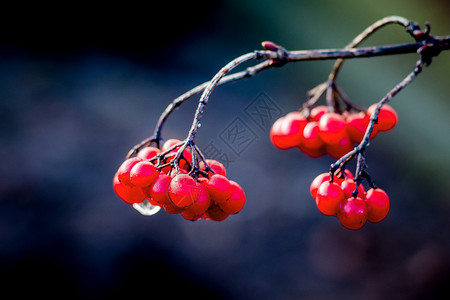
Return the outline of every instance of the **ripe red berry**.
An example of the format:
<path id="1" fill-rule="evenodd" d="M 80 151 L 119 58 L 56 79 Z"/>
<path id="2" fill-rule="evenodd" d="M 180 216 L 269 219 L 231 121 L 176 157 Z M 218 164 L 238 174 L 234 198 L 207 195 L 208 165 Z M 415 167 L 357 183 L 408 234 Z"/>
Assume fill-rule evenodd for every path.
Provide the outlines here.
<path id="1" fill-rule="evenodd" d="M 145 200 L 146 196 L 140 187 L 133 187 L 135 186 L 126 185 L 119 181 L 117 172 L 113 179 L 113 188 L 116 194 L 125 202 L 129 204 L 139 203 Z"/>
<path id="2" fill-rule="evenodd" d="M 185 209 L 180 207 L 175 206 L 172 202 L 168 202 L 170 203 L 163 205 L 163 207 L 165 210 L 167 212 L 171 214 L 178 214 L 180 213 Z"/>
<path id="3" fill-rule="evenodd" d="M 173 146 L 177 144 L 181 143 L 181 140 L 177 139 L 167 139 L 169 140 L 165 141 L 161 148 L 161 151 L 164 152 L 171 148 Z"/>
<path id="4" fill-rule="evenodd" d="M 379 222 L 384 219 L 387 215 L 390 209 L 390 202 L 389 198 L 385 192 L 379 188 L 369 189 L 366 195 L 366 202 L 368 209 L 368 220 L 373 223 Z"/>
<path id="5" fill-rule="evenodd" d="M 310 186 L 310 192 L 313 198 L 316 198 L 317 192 L 317 191 L 322 183 L 330 180 L 330 176 L 328 172 L 327 173 L 323 173 L 318 175 L 312 182 Z"/>
<path id="6" fill-rule="evenodd" d="M 133 166 L 138 163 L 142 161 L 140 158 L 136 157 L 132 157 L 124 161 L 119 168 L 117 172 L 118 178 L 118 180 L 122 183 L 126 185 L 132 185 L 130 181 L 130 172 Z"/>
<path id="7" fill-rule="evenodd" d="M 346 179 L 341 183 L 341 187 L 344 192 L 344 195 L 346 199 L 352 197 L 352 193 L 354 192 L 356 185 L 355 181 L 352 179 Z M 357 197 L 364 199 L 366 198 L 366 193 L 364 187 L 360 184 L 358 187 L 358 193 Z"/>
<path id="8" fill-rule="evenodd" d="M 370 118 L 370 117 L 363 112 L 358 112 L 360 113 L 350 113 L 347 118 L 346 121 L 346 130 L 349 137 L 353 142 L 360 143 L 362 140 L 369 124 Z"/>
<path id="9" fill-rule="evenodd" d="M 211 176 L 206 184 L 207 187 L 211 197 L 213 201 L 217 204 L 224 202 L 230 197 L 233 189 L 231 184 L 229 180 L 224 176 L 219 174 L 214 174 L 216 175 Z"/>
<path id="10" fill-rule="evenodd" d="M 184 218 L 191 221 L 194 221 L 200 218 L 207 211 L 210 206 L 211 202 L 209 193 L 207 189 L 202 183 L 198 182 L 197 185 L 199 189 L 199 194 L 193 204 L 185 208 L 181 213 Z"/>
<path id="11" fill-rule="evenodd" d="M 319 128 L 320 136 L 323 142 L 327 144 L 335 144 L 340 142 L 344 138 L 346 134 L 346 130 L 345 121 L 343 117 L 339 114 L 331 112 L 322 115 L 319 122 Z"/>
<path id="12" fill-rule="evenodd" d="M 129 174 L 131 184 L 136 185 L 134 186 L 144 187 L 149 186 L 155 181 L 159 174 L 159 171 L 156 170 L 155 166 L 151 163 L 147 161 L 141 161 L 136 164 L 133 167 L 130 171 L 130 176 Z"/>
<path id="13" fill-rule="evenodd" d="M 318 122 L 323 115 L 328 112 L 328 107 L 323 105 L 320 105 L 313 108 L 310 113 L 310 121 L 316 121 Z"/>
<path id="14" fill-rule="evenodd" d="M 168 191 L 169 185 L 172 179 L 173 178 L 165 174 L 161 173 L 156 179 L 149 189 L 148 193 L 145 194 L 151 198 L 152 202 L 153 202 L 161 206 L 166 205 L 170 203 Z"/>
<path id="15" fill-rule="evenodd" d="M 155 147 L 153 147 L 149 146 L 142 149 L 138 152 L 137 157 L 142 158 L 140 159 L 145 160 L 153 158 L 158 154 L 161 153 L 161 150 Z"/>
<path id="16" fill-rule="evenodd" d="M 217 205 L 211 205 L 206 212 L 201 218 L 208 219 L 215 221 L 223 221 L 230 215 L 225 212 Z"/>
<path id="17" fill-rule="evenodd" d="M 348 136 L 344 136 L 338 143 L 334 144 L 327 144 L 326 143 L 325 148 L 328 154 L 332 157 L 336 159 L 338 159 L 346 154 L 352 150 L 353 150 L 353 145 Z"/>
<path id="18" fill-rule="evenodd" d="M 373 127 L 375 128 L 379 131 L 386 131 L 390 130 L 395 127 L 396 124 L 398 120 L 398 116 L 395 110 L 390 106 L 386 104 L 384 104 L 381 108 L 379 113 L 378 116 L 378 123 Z M 376 108 L 377 104 L 372 104 L 368 109 L 368 115 L 372 115 Z"/>
<path id="19" fill-rule="evenodd" d="M 230 180 L 230 183 L 232 187 L 232 192 L 230 196 L 226 201 L 219 204 L 220 208 L 226 213 L 231 214 L 235 214 L 242 210 L 245 204 L 245 194 L 243 190 L 239 184 L 235 182 Z"/>
<path id="20" fill-rule="evenodd" d="M 310 122 L 304 127 L 303 132 L 301 148 L 314 149 L 318 149 L 324 146 L 324 144 L 320 136 L 319 130 L 319 126 L 318 122 L 313 121 L 311 122 Z"/>
<path id="21" fill-rule="evenodd" d="M 285 116 L 278 119 L 273 125 L 271 129 L 270 136 L 272 143 L 278 148 L 283 150 L 291 148 L 296 147 L 301 143 L 303 129 L 306 125 L 307 121 L 303 114 L 299 112 L 291 112 Z"/>
<path id="22" fill-rule="evenodd" d="M 365 201 L 359 197 L 355 198 L 352 197 L 345 200 L 337 216 L 343 226 L 349 229 L 357 230 L 363 227 L 367 220 L 368 216 L 368 210 Z"/>
<path id="23" fill-rule="evenodd" d="M 195 202 L 199 195 L 200 190 L 197 184 L 192 177 L 186 174 L 179 174 L 174 176 L 171 181 L 169 185 L 169 197 L 172 202 L 175 206 L 183 208 L 191 205 Z"/>
<path id="24" fill-rule="evenodd" d="M 221 175 L 226 176 L 226 169 L 223 164 L 213 159 L 205 159 L 206 163 L 216 174 L 220 174 Z M 200 169 L 203 170 L 205 169 L 205 164 L 202 160 L 199 165 Z M 214 173 L 210 171 L 208 176 L 212 176 Z"/>
<path id="25" fill-rule="evenodd" d="M 344 193 L 339 184 L 333 182 L 325 181 L 320 185 L 316 195 L 316 204 L 320 212 L 326 215 L 336 215 L 339 209 L 341 204 L 344 200 Z"/>

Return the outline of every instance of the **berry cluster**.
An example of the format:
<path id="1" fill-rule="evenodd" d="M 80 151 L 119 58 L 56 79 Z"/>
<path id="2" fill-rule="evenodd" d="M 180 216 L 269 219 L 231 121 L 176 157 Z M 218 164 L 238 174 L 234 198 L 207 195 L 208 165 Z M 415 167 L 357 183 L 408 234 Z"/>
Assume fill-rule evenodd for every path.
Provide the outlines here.
<path id="1" fill-rule="evenodd" d="M 165 141 L 161 149 L 152 146 L 148 146 L 140 150 L 135 157 L 128 158 L 121 165 L 114 176 L 113 185 L 116 194 L 124 201 L 129 204 L 140 203 L 146 200 L 152 205 L 164 208 L 168 213 L 175 214 L 180 213 L 186 220 L 195 221 L 201 218 L 219 221 L 226 219 L 229 215 L 238 213 L 243 207 L 245 203 L 245 194 L 242 188 L 235 182 L 226 178 L 226 169 L 220 162 L 210 159 L 201 160 L 198 164 L 193 164 L 193 156 L 191 152 L 198 150 L 185 148 L 178 162 L 172 161 L 183 143 L 175 138 Z"/>
<path id="2" fill-rule="evenodd" d="M 317 176 L 312 182 L 310 188 L 311 195 L 315 198 L 317 207 L 323 215 L 337 216 L 343 226 L 349 229 L 356 230 L 362 228 L 368 220 L 373 223 L 379 222 L 387 216 L 390 208 L 390 201 L 386 193 L 381 188 L 372 187 L 366 192 L 363 186 L 359 184 L 357 188 L 352 173 L 346 170 L 331 177 L 329 173 L 323 173 Z"/>
<path id="3" fill-rule="evenodd" d="M 299 111 L 291 112 L 277 120 L 273 125 L 270 132 L 270 138 L 273 144 L 278 148 L 283 150 L 297 147 L 308 156 L 316 158 L 327 154 L 336 159 L 341 157 L 353 149 L 355 143 L 359 143 L 362 141 L 370 121 L 370 118 L 376 108 L 375 104 L 369 107 L 366 112 L 355 112 L 347 110 L 342 113 L 330 111 L 328 107 L 323 105 L 317 106 L 311 109 L 308 116 L 304 113 Z M 378 121 L 375 125 L 371 133 L 370 138 L 374 138 L 379 132 L 391 130 L 397 123 L 398 117 L 394 109 L 385 103 L 382 107 L 378 115 Z"/>

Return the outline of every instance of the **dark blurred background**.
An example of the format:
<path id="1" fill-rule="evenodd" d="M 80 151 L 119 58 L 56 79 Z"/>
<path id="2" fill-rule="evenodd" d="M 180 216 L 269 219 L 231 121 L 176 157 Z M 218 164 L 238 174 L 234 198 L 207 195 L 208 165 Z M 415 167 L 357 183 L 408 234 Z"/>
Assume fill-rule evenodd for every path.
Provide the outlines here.
<path id="1" fill-rule="evenodd" d="M 131 147 L 151 134 L 159 116 L 170 101 L 194 86 L 209 79 L 232 58 L 261 47 L 260 41 L 270 40 L 292 50 L 342 47 L 372 22 L 389 15 L 400 15 L 423 24 L 430 20 L 433 35 L 450 35 L 449 1 L 389 0 L 367 1 L 338 1 L 216 1 L 199 4 L 186 1 L 180 4 L 161 1 L 144 6 L 120 3 L 103 7 L 66 2 L 62 4 L 6 7 L 1 10 L 0 66 L 0 290 L 3 296 L 11 292 L 15 299 L 22 295 L 83 299 L 106 299 L 124 297 L 188 296 L 203 299 L 426 299 L 449 296 L 450 270 L 450 220 L 449 96 L 450 54 L 444 52 L 406 89 L 393 99 L 392 106 L 399 112 L 399 124 L 393 131 L 379 135 L 367 151 L 368 169 L 376 183 L 390 194 L 392 211 L 384 221 L 353 232 L 343 228 L 337 219 L 320 215 L 309 193 L 309 185 L 316 175 L 326 171 L 333 160 L 329 157 L 310 159 L 296 150 L 280 151 L 271 145 L 268 136 L 270 122 L 259 123 L 248 112 L 259 100 L 269 103 L 283 114 L 296 109 L 304 102 L 306 91 L 326 79 L 333 62 L 303 62 L 264 72 L 256 77 L 217 88 L 210 100 L 196 140 L 201 149 L 214 149 L 226 162 L 229 178 L 240 183 L 246 192 L 247 202 L 242 212 L 219 223 L 210 221 L 190 222 L 162 211 L 151 217 L 142 216 L 114 194 L 111 183 L 113 175 Z M 413 55 L 346 61 L 338 82 L 352 100 L 366 107 L 377 101 L 411 70 L 418 56 Z M 170 118 L 163 131 L 163 138 L 183 138 L 187 135 L 196 105 L 195 98 L 179 108 Z M 236 119 L 252 133 L 245 148 L 235 149 L 223 139 L 223 132 L 235 125 Z M 411 41 L 401 28 L 391 25 L 363 45 L 391 44 Z"/>

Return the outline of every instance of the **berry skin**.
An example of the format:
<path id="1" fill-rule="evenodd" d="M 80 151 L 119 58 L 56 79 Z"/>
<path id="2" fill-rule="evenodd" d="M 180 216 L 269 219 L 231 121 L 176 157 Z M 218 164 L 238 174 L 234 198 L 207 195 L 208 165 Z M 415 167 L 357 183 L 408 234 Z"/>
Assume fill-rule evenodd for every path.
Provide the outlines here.
<path id="1" fill-rule="evenodd" d="M 304 147 L 308 149 L 316 149 L 320 148 L 324 146 L 324 144 L 321 138 L 320 137 L 319 126 L 318 122 L 313 121 L 311 122 L 310 122 L 304 127 L 303 132 L 303 136 L 302 141 L 301 148 Z"/>
<path id="2" fill-rule="evenodd" d="M 344 136 L 337 144 L 327 144 L 326 143 L 325 148 L 328 154 L 332 157 L 336 159 L 338 159 L 352 150 L 353 150 L 353 145 L 348 136 Z"/>
<path id="3" fill-rule="evenodd" d="M 345 200 L 343 204 L 341 209 L 337 215 L 338 218 L 343 226 L 349 229 L 356 230 L 362 228 L 365 224 L 368 218 L 368 210 L 365 201 L 359 197 L 355 198 L 352 197 Z"/>
<path id="4" fill-rule="evenodd" d="M 231 196 L 233 188 L 230 182 L 225 176 L 217 174 L 211 176 L 206 184 L 207 187 L 211 197 L 213 201 L 217 204 L 223 203 L 224 202 Z"/>
<path id="5" fill-rule="evenodd" d="M 155 203 L 160 206 L 166 205 L 170 204 L 170 201 L 168 191 L 169 186 L 172 179 L 173 178 L 165 174 L 161 173 L 156 179 L 151 187 L 150 186 L 147 193 L 147 198 L 149 195 L 153 203 Z"/>
<path id="6" fill-rule="evenodd" d="M 119 168 L 117 172 L 118 178 L 119 181 L 124 184 L 127 185 L 131 186 L 132 185 L 130 179 L 130 172 L 133 167 L 138 163 L 142 161 L 140 158 L 136 157 L 132 157 L 124 161 Z"/>
<path id="7" fill-rule="evenodd" d="M 330 176 L 328 172 L 327 173 L 323 173 L 317 176 L 312 182 L 310 186 L 310 192 L 313 198 L 316 198 L 317 192 L 320 186 L 323 182 L 328 181 L 330 180 Z"/>
<path id="8" fill-rule="evenodd" d="M 389 198 L 385 192 L 379 188 L 369 189 L 366 195 L 366 202 L 368 209 L 368 220 L 373 223 L 379 222 L 384 219 L 387 215 L 390 209 L 390 202 Z"/>
<path id="9" fill-rule="evenodd" d="M 137 157 L 143 159 L 141 160 L 145 160 L 153 158 L 158 154 L 161 153 L 161 150 L 157 149 L 159 148 L 149 146 L 142 149 L 138 152 Z"/>
<path id="10" fill-rule="evenodd" d="M 226 213 L 231 214 L 235 214 L 242 210 L 244 206 L 245 202 L 245 194 L 243 190 L 240 185 L 235 182 L 230 180 L 230 183 L 232 187 L 232 192 L 230 196 L 226 201 L 219 204 L 220 208 Z"/>
<path id="11" fill-rule="evenodd" d="M 381 108 L 379 113 L 378 116 L 378 124 L 375 124 L 374 128 L 375 128 L 379 131 L 386 131 L 390 130 L 395 127 L 396 124 L 398 120 L 398 116 L 395 110 L 390 106 L 386 104 L 384 104 Z M 372 115 L 376 108 L 377 104 L 372 104 L 368 109 L 368 115 Z"/>
<path id="12" fill-rule="evenodd" d="M 220 174 L 221 175 L 226 176 L 226 169 L 223 164 L 215 160 L 211 159 L 205 159 L 206 163 L 216 174 Z M 202 160 L 199 165 L 200 169 L 203 170 L 205 169 L 205 164 Z M 210 171 L 208 172 L 209 176 L 215 175 L 214 174 L 214 173 Z"/>
<path id="13" fill-rule="evenodd" d="M 211 203 L 210 196 L 207 189 L 202 183 L 198 182 L 197 185 L 200 191 L 199 192 L 198 198 L 195 200 L 193 204 L 184 209 L 181 213 L 184 218 L 191 221 L 194 221 L 202 217 L 203 214 L 207 211 L 210 206 Z"/>
<path id="14" fill-rule="evenodd" d="M 328 112 L 328 107 L 323 105 L 318 105 L 320 106 L 317 106 L 312 109 L 311 108 L 310 117 L 310 121 L 316 121 L 318 122 L 323 115 Z"/>
<path id="15" fill-rule="evenodd" d="M 352 197 L 352 193 L 354 192 L 356 185 L 355 181 L 352 179 L 346 179 L 341 183 L 341 187 L 344 192 L 344 195 L 346 199 Z M 366 193 L 363 186 L 360 184 L 358 187 L 358 193 L 357 197 L 364 199 L 366 198 Z"/>
<path id="16" fill-rule="evenodd" d="M 181 140 L 177 139 L 168 139 L 167 142 L 166 140 L 162 146 L 161 151 L 164 152 L 166 151 L 173 146 L 177 144 L 181 143 Z"/>
<path id="17" fill-rule="evenodd" d="M 369 124 L 370 118 L 370 117 L 363 112 L 358 112 L 360 113 L 350 113 L 347 118 L 346 121 L 346 130 L 349 137 L 353 142 L 360 143 L 362 140 Z"/>
<path id="18" fill-rule="evenodd" d="M 285 116 L 278 119 L 272 126 L 270 133 L 270 138 L 273 144 L 278 148 L 284 150 L 291 148 L 296 147 L 301 143 L 302 137 L 303 128 L 306 126 L 307 122 L 306 118 L 299 112 L 291 112 Z"/>
<path id="19" fill-rule="evenodd" d="M 139 203 L 145 200 L 146 196 L 142 190 L 141 188 L 123 184 L 123 183 L 119 181 L 117 172 L 113 179 L 113 188 L 116 194 L 125 202 L 129 204 Z"/>
<path id="20" fill-rule="evenodd" d="M 319 122 L 319 126 L 320 136 L 324 143 L 329 144 L 335 144 L 340 142 L 346 135 L 346 130 L 345 121 L 343 117 L 339 114 L 331 112 L 323 114 Z"/>
<path id="21" fill-rule="evenodd" d="M 141 161 L 134 165 L 132 169 L 130 171 L 130 180 L 131 184 L 136 186 L 143 187 L 149 186 L 155 181 L 159 174 L 159 172 L 158 172 L 153 164 L 147 161 Z"/>
<path id="22" fill-rule="evenodd" d="M 230 215 L 225 212 L 217 205 L 211 205 L 206 212 L 202 217 L 204 219 L 209 219 L 215 221 L 223 221 Z"/>
<path id="23" fill-rule="evenodd" d="M 178 207 L 183 208 L 187 207 L 193 204 L 197 199 L 199 195 L 200 191 L 198 186 L 192 177 L 186 174 L 178 174 L 172 178 L 171 182 L 170 182 L 168 191 L 169 193 L 169 197 L 171 201 L 174 205 Z"/>
<path id="24" fill-rule="evenodd" d="M 341 204 L 344 200 L 344 193 L 339 184 L 333 182 L 325 181 L 320 185 L 316 195 L 316 204 L 320 212 L 326 215 L 336 215 L 339 209 Z"/>

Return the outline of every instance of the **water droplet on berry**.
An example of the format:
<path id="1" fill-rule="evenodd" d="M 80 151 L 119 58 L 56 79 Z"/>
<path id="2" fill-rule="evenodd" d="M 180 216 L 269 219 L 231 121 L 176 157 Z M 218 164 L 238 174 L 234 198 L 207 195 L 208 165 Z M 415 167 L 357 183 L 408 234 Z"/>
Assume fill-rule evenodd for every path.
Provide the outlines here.
<path id="1" fill-rule="evenodd" d="M 155 206 L 151 204 L 146 200 L 142 201 L 144 202 L 139 203 L 135 203 L 133 204 L 133 208 L 143 215 L 148 216 L 150 216 L 155 214 L 162 208 L 159 206 Z"/>

